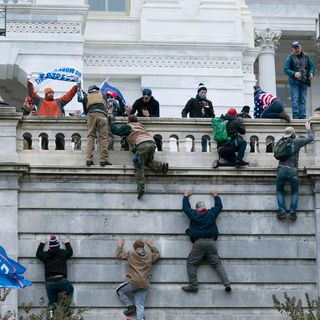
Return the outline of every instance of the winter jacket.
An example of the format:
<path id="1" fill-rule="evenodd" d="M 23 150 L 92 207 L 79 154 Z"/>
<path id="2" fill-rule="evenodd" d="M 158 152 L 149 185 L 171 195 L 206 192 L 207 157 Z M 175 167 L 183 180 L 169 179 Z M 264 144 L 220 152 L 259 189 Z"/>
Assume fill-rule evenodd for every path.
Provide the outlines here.
<path id="1" fill-rule="evenodd" d="M 33 100 L 37 107 L 38 111 L 38 116 L 62 116 L 64 112 L 63 107 L 72 100 L 75 95 L 77 92 L 77 87 L 76 85 L 71 88 L 66 94 L 59 98 L 50 100 L 47 98 L 42 98 L 35 92 L 33 84 L 30 82 L 28 82 L 28 87 L 29 95 Z"/>
<path id="2" fill-rule="evenodd" d="M 197 95 L 196 98 L 191 98 L 187 103 L 181 113 L 183 117 L 187 117 L 188 113 L 190 118 L 213 118 L 215 117 L 212 103 L 210 100 L 205 99 L 201 99 L 199 95 Z M 204 105 L 206 104 L 207 106 Z"/>
<path id="3" fill-rule="evenodd" d="M 119 259 L 128 261 L 128 271 L 126 276 L 129 283 L 139 288 L 146 288 L 150 287 L 150 273 L 152 265 L 155 262 L 160 258 L 160 254 L 156 247 L 150 246 L 151 253 L 147 251 L 145 255 L 141 256 L 134 251 L 127 251 L 129 252 L 124 251 L 123 246 L 119 247 L 118 245 L 116 255 Z"/>
<path id="4" fill-rule="evenodd" d="M 290 54 L 286 59 L 284 65 L 284 73 L 288 75 L 289 83 L 289 85 L 293 85 L 298 84 L 302 82 L 309 85 L 310 87 L 310 82 L 308 78 L 309 78 L 310 74 L 315 74 L 315 68 L 314 64 L 312 60 L 308 55 L 303 52 L 302 51 L 300 55 Z M 295 73 L 299 71 L 302 75 L 302 79 L 300 80 L 299 78 L 299 80 L 295 78 Z"/>
<path id="5" fill-rule="evenodd" d="M 183 210 L 187 216 L 190 220 L 189 229 L 186 231 L 189 236 L 193 238 L 197 238 L 215 236 L 219 234 L 217 225 L 216 224 L 216 220 L 223 207 L 221 200 L 219 196 L 214 197 L 215 202 L 215 206 L 208 210 L 203 211 L 199 212 L 191 208 L 189 198 L 185 196 L 183 199 Z"/>
<path id="6" fill-rule="evenodd" d="M 314 134 L 311 129 L 307 131 L 308 137 L 306 138 L 294 138 L 293 141 L 293 148 L 294 152 L 293 153 L 289 158 L 285 160 L 279 161 L 279 165 L 282 166 L 292 167 L 296 168 L 298 167 L 299 153 L 300 149 L 314 140 Z"/>
<path id="7" fill-rule="evenodd" d="M 135 101 L 132 107 L 130 114 L 134 114 L 138 111 L 137 116 L 140 117 L 144 117 L 142 110 L 144 109 L 148 111 L 150 117 L 159 117 L 159 103 L 152 95 L 150 99 L 146 104 L 143 100 L 143 97 L 140 98 Z"/>
<path id="8" fill-rule="evenodd" d="M 67 279 L 67 260 L 73 255 L 73 251 L 69 242 L 65 244 L 66 250 L 58 248 L 50 249 L 47 251 L 43 251 L 45 244 L 40 242 L 36 253 L 36 257 L 41 260 L 44 264 L 45 272 L 45 279 L 47 282 L 49 278 L 58 275 L 63 275 Z"/>
<path id="9" fill-rule="evenodd" d="M 228 120 L 227 129 L 227 133 L 228 135 L 232 140 L 237 138 L 239 133 L 240 134 L 242 135 L 246 133 L 243 123 L 242 119 L 238 119 L 238 118 L 227 113 L 224 117 L 223 115 L 223 120 Z"/>

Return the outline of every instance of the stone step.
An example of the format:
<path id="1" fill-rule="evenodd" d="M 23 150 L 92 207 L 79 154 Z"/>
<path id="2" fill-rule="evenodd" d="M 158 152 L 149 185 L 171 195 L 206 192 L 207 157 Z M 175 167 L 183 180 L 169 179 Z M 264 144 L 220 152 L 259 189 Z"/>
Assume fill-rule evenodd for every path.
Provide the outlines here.
<path id="1" fill-rule="evenodd" d="M 219 254 L 222 258 L 237 259 L 316 259 L 316 244 L 313 238 L 292 236 L 284 238 L 278 238 L 268 237 L 262 238 L 257 236 L 245 237 L 221 237 L 217 242 Z M 114 258 L 116 250 L 116 236 L 113 240 L 103 237 L 80 235 L 76 238 L 72 238 L 71 241 L 74 252 L 74 256 L 80 258 Z M 159 250 L 162 258 L 186 258 L 191 249 L 192 243 L 187 239 L 182 240 L 178 239 L 169 240 L 166 236 L 162 236 L 155 240 L 155 245 Z M 38 246 L 39 241 L 32 236 L 20 238 L 19 245 L 19 257 L 34 257 Z M 130 240 L 125 242 L 125 250 L 131 249 L 132 240 L 130 236 Z"/>

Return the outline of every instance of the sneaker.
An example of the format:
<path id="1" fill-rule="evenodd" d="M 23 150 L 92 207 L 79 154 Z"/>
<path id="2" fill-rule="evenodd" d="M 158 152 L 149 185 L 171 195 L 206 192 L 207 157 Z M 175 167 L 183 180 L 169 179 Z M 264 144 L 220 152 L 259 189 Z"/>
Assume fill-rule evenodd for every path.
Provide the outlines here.
<path id="1" fill-rule="evenodd" d="M 132 306 L 128 306 L 127 311 L 126 309 L 123 313 L 127 316 L 132 315 L 136 313 L 136 306 L 134 305 L 130 305 Z"/>
<path id="2" fill-rule="evenodd" d="M 198 287 L 188 285 L 186 286 L 181 287 L 182 290 L 186 292 L 196 292 L 198 291 Z"/>
<path id="3" fill-rule="evenodd" d="M 297 214 L 294 212 L 290 212 L 289 219 L 292 221 L 296 221 L 297 219 Z"/>
<path id="4" fill-rule="evenodd" d="M 215 160 L 214 162 L 213 160 L 212 167 L 213 169 L 214 167 L 214 169 L 219 167 L 220 163 L 219 160 Z"/>
<path id="5" fill-rule="evenodd" d="M 245 166 L 249 165 L 249 162 L 246 162 L 242 160 L 236 160 L 235 165 L 235 167 L 240 168 L 238 167 Z"/>
<path id="6" fill-rule="evenodd" d="M 86 165 L 89 166 L 94 165 L 94 162 L 91 160 L 86 160 Z"/>
<path id="7" fill-rule="evenodd" d="M 225 291 L 229 293 L 233 290 L 231 289 L 230 285 L 229 285 L 225 287 Z"/>
<path id="8" fill-rule="evenodd" d="M 285 121 L 290 122 L 290 118 L 288 114 L 285 112 L 283 112 L 279 114 L 279 118 L 282 119 L 287 120 Z"/>
<path id="9" fill-rule="evenodd" d="M 107 165 L 113 165 L 107 160 L 105 161 L 100 161 L 100 166 L 103 167 Z"/>
<path id="10" fill-rule="evenodd" d="M 164 175 L 167 174 L 167 173 L 169 169 L 169 165 L 166 161 L 166 163 L 163 163 L 162 171 Z"/>
<path id="11" fill-rule="evenodd" d="M 282 220 L 286 218 L 287 216 L 286 217 L 286 212 L 278 212 L 277 215 L 277 219 Z"/>
<path id="12" fill-rule="evenodd" d="M 138 192 L 138 194 L 137 199 L 140 200 L 147 191 L 144 187 L 142 190 L 141 188 Z"/>

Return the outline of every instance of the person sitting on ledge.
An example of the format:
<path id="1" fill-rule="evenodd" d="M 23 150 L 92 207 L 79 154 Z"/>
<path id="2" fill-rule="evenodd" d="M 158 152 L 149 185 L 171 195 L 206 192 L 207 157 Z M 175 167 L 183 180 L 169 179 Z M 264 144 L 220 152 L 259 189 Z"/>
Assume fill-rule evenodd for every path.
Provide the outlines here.
<path id="1" fill-rule="evenodd" d="M 77 92 L 77 85 L 74 85 L 66 94 L 59 98 L 54 99 L 54 90 L 49 87 L 44 88 L 45 97 L 43 98 L 38 95 L 35 91 L 32 82 L 28 80 L 28 87 L 29 95 L 33 100 L 38 110 L 38 116 L 52 116 L 59 117 L 64 114 L 64 106 L 71 101 Z"/>
<path id="2" fill-rule="evenodd" d="M 123 125 L 120 127 L 115 126 L 112 119 L 109 120 L 112 133 L 121 136 L 126 136 L 126 139 L 131 146 L 134 156 L 132 160 L 136 171 L 137 191 L 139 200 L 146 193 L 145 184 L 145 180 L 144 167 L 146 166 L 150 169 L 155 172 L 161 172 L 164 174 L 168 173 L 169 165 L 167 162 L 162 162 L 154 160 L 154 156 L 156 149 L 156 144 L 154 139 L 144 126 L 139 122 L 136 115 L 128 115 L 128 124 Z"/>
<path id="3" fill-rule="evenodd" d="M 250 106 L 246 105 L 245 105 L 237 116 L 239 117 L 237 118 L 250 119 L 252 118 L 250 114 L 249 115 L 250 111 Z"/>
<path id="4" fill-rule="evenodd" d="M 137 111 L 137 116 L 140 117 L 158 117 L 160 116 L 159 111 L 160 108 L 159 103 L 152 95 L 152 90 L 149 88 L 144 88 L 142 92 L 142 97 L 136 100 L 132 106 L 132 107 L 128 108 L 127 112 L 130 112 L 130 114 L 135 114 Z"/>
<path id="5" fill-rule="evenodd" d="M 267 93 L 260 88 L 260 86 L 254 86 L 254 102 L 255 106 L 254 111 L 254 118 L 270 118 L 275 119 L 273 118 L 283 119 L 290 123 L 290 118 L 288 114 L 284 110 L 283 104 L 279 98 L 270 93 Z"/>
<path id="6" fill-rule="evenodd" d="M 245 130 L 242 119 L 237 117 L 237 112 L 234 108 L 230 108 L 225 116 L 221 116 L 222 119 L 228 121 L 226 128 L 229 139 L 229 141 L 220 143 L 217 145 L 219 157 L 225 160 L 225 163 L 218 160 L 215 160 L 212 165 L 213 168 L 216 168 L 220 166 L 234 166 L 236 167 L 247 166 L 249 163 L 243 160 L 245 153 L 247 142 L 243 139 L 241 135 L 244 135 L 246 131 Z"/>

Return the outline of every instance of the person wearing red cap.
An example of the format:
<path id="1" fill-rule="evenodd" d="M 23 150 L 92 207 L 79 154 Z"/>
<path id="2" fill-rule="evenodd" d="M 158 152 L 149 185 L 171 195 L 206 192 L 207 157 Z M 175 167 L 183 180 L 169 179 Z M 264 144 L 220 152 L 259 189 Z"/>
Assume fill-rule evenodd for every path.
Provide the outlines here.
<path id="1" fill-rule="evenodd" d="M 242 120 L 237 117 L 237 112 L 235 108 L 230 108 L 224 117 L 222 116 L 223 120 L 228 120 L 227 127 L 226 126 L 228 136 L 230 140 L 226 142 L 218 144 L 218 153 L 220 157 L 226 161 L 221 163 L 219 160 L 215 160 L 212 165 L 213 168 L 216 168 L 220 166 L 232 166 L 239 167 L 248 165 L 248 163 L 243 160 L 247 143 L 242 137 L 245 133 L 245 128 Z"/>
<path id="2" fill-rule="evenodd" d="M 54 99 L 54 91 L 52 88 L 48 87 L 44 89 L 45 97 L 43 98 L 38 95 L 35 91 L 32 82 L 28 80 L 28 85 L 27 83 L 29 95 L 32 98 L 38 109 L 38 116 L 53 116 L 58 117 L 64 115 L 64 106 L 71 101 L 77 92 L 77 85 L 74 85 L 66 94 L 59 98 Z"/>
<path id="3" fill-rule="evenodd" d="M 72 298 L 74 289 L 71 283 L 67 279 L 67 260 L 73 255 L 73 251 L 71 247 L 69 238 L 62 241 L 65 245 L 65 249 L 60 249 L 60 243 L 55 235 L 51 235 L 48 247 L 49 247 L 48 251 L 44 251 L 44 248 L 48 240 L 41 240 L 36 253 L 36 257 L 44 263 L 45 273 L 45 285 L 47 293 L 48 299 L 48 306 L 54 308 L 54 304 L 58 302 L 59 297 L 59 293 L 65 292 L 70 299 Z"/>
<path id="4" fill-rule="evenodd" d="M 128 315 L 137 314 L 137 320 L 144 320 L 144 302 L 147 294 L 147 290 L 150 286 L 150 273 L 152 266 L 160 257 L 158 249 L 154 246 L 152 241 L 150 240 L 143 241 L 139 239 L 133 243 L 133 251 L 125 251 L 123 248 L 124 244 L 124 240 L 117 240 L 117 250 L 116 255 L 119 259 L 128 261 L 127 281 L 119 285 L 116 291 L 121 301 L 125 303 L 128 309 L 123 314 Z M 150 252 L 145 250 L 145 243 L 150 248 Z M 130 296 L 134 296 L 134 304 Z"/>
<path id="5" fill-rule="evenodd" d="M 34 103 L 33 102 L 32 98 L 28 96 L 25 100 L 21 110 L 23 114 L 23 116 L 29 116 L 36 115 L 36 107 Z"/>

